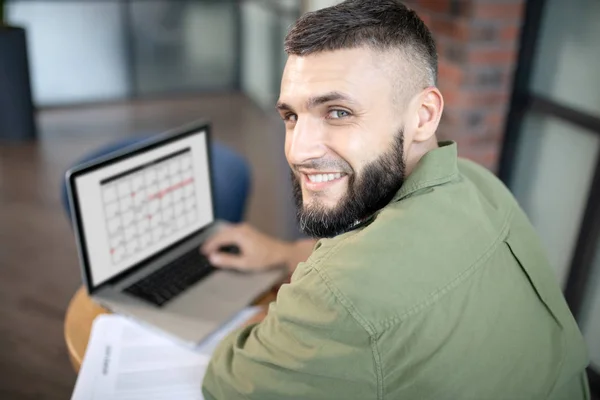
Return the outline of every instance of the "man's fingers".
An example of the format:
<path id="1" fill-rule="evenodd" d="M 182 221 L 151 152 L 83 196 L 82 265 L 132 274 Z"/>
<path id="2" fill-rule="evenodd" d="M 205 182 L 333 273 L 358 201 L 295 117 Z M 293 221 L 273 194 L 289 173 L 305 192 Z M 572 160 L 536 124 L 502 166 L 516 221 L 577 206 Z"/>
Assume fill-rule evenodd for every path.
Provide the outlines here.
<path id="1" fill-rule="evenodd" d="M 243 256 L 239 256 L 216 252 L 211 254 L 207 257 L 212 265 L 219 268 L 231 269 L 248 270 L 247 261 Z"/>
<path id="2" fill-rule="evenodd" d="M 217 252 L 220 247 L 224 245 L 234 244 L 238 244 L 237 235 L 235 228 L 230 227 L 226 227 L 209 238 L 204 242 L 201 248 L 201 252 L 206 255 L 211 254 Z"/>

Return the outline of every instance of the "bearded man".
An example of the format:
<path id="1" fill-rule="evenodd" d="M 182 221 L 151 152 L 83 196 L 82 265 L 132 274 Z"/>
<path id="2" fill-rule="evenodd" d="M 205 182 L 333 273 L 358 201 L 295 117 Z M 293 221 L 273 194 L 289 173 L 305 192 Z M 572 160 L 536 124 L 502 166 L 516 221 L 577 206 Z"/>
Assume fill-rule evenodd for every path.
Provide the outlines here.
<path id="1" fill-rule="evenodd" d="M 443 109 L 443 96 L 436 87 L 437 67 L 436 48 L 430 32 L 415 13 L 396 0 L 367 1 L 351 0 L 301 17 L 284 40 L 288 58 L 283 75 L 278 110 L 286 126 L 285 152 L 290 167 L 301 230 L 320 240 L 286 243 L 263 235 L 247 225 L 229 227 L 214 237 L 202 249 L 215 265 L 250 270 L 286 263 L 293 273 L 290 283 L 283 285 L 263 320 L 254 322 L 227 337 L 214 354 L 204 380 L 203 389 L 206 399 L 476 399 L 587 399 L 590 395 L 584 371 L 588 361 L 582 336 L 568 308 L 532 226 L 507 189 L 488 170 L 458 157 L 454 142 L 438 142 L 436 132 Z M 242 254 L 230 255 L 216 251 L 222 244 L 237 244 Z"/>

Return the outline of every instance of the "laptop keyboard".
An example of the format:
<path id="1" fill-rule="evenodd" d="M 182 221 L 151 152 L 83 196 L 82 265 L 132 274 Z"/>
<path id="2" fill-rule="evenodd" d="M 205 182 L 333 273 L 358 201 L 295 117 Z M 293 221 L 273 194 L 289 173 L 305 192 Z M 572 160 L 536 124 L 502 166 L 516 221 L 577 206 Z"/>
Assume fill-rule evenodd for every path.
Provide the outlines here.
<path id="1" fill-rule="evenodd" d="M 163 305 L 186 289 L 211 273 L 215 269 L 209 263 L 209 261 L 197 251 L 193 251 L 159 269 L 128 287 L 124 291 L 135 296 L 159 306 Z"/>

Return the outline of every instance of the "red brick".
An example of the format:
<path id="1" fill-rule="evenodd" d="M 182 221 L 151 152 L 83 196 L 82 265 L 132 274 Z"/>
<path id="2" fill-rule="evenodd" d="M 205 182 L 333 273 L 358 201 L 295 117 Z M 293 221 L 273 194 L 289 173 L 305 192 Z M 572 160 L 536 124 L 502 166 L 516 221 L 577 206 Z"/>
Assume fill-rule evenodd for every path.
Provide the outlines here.
<path id="1" fill-rule="evenodd" d="M 497 143 L 489 143 L 478 145 L 469 144 L 459 141 L 458 144 L 458 148 L 459 156 L 469 159 L 476 162 L 493 171 L 496 171 L 498 161 L 500 153 L 500 148 Z"/>
<path id="2" fill-rule="evenodd" d="M 521 21 L 523 14 L 524 6 L 524 2 L 520 3 L 504 3 L 500 4 L 494 3 L 490 3 L 476 2 L 472 8 L 472 17 L 479 19 L 509 20 L 516 21 Z"/>
<path id="3" fill-rule="evenodd" d="M 450 85 L 448 86 L 456 85 L 460 85 L 463 80 L 463 70 L 457 65 L 453 63 L 449 62 L 445 60 L 440 60 L 438 67 L 438 72 L 439 82 L 445 85 Z"/>
<path id="4" fill-rule="evenodd" d="M 452 0 L 450 7 L 451 11 L 451 15 L 455 17 L 470 17 L 472 10 L 472 4 L 478 0 Z"/>
<path id="5" fill-rule="evenodd" d="M 508 25 L 503 27 L 500 31 L 499 37 L 501 41 L 506 42 L 518 42 L 520 38 L 520 34 L 521 28 L 519 25 Z"/>
<path id="6" fill-rule="evenodd" d="M 506 116 L 504 113 L 498 112 L 492 112 L 487 115 L 485 119 L 485 123 L 489 126 L 496 127 L 501 130 L 502 130 L 506 121 Z"/>
<path id="7" fill-rule="evenodd" d="M 439 59 L 439 87 L 444 97 L 445 107 L 438 131 L 438 138 L 456 140 L 459 144 L 459 153 L 493 170 L 496 168 L 506 121 L 507 107 L 510 97 L 511 83 L 516 61 L 523 10 L 522 5 L 525 0 L 469 0 L 463 1 L 409 0 L 421 17 L 425 17 L 437 43 Z"/>
<path id="8" fill-rule="evenodd" d="M 479 133 L 475 133 L 471 134 L 475 139 L 470 142 L 470 147 L 477 149 L 485 149 L 492 148 L 500 143 L 503 136 L 503 130 L 497 127 L 488 127 L 485 132 Z"/>
<path id="9" fill-rule="evenodd" d="M 454 106 L 460 106 L 462 101 L 462 97 L 461 92 L 458 88 L 449 86 L 447 83 L 442 82 L 438 85 L 444 99 L 445 104 L 446 108 Z"/>
<path id="10" fill-rule="evenodd" d="M 450 0 L 419 0 L 417 4 L 419 8 L 426 10 L 438 13 L 448 13 L 450 10 Z"/>
<path id="11" fill-rule="evenodd" d="M 457 127 L 459 125 L 472 135 L 474 140 L 478 142 L 485 138 L 489 138 L 493 131 L 502 130 L 505 119 L 504 107 L 500 106 L 472 106 L 468 107 L 464 106 L 460 108 L 455 108 L 451 111 L 454 116 L 459 115 L 459 121 L 454 123 Z"/>
<path id="12" fill-rule="evenodd" d="M 452 129 L 456 128 L 463 129 L 462 119 L 461 112 L 451 105 L 446 102 L 445 107 L 440 124 L 447 129 L 453 128 Z"/>
<path id="13" fill-rule="evenodd" d="M 436 37 L 434 37 L 434 38 L 436 42 L 436 49 L 439 56 L 440 60 L 445 59 L 444 55 L 447 50 L 447 47 L 444 41 L 442 40 L 440 40 Z"/>
<path id="14" fill-rule="evenodd" d="M 503 107 L 507 105 L 510 98 L 509 90 L 496 90 L 492 91 L 474 90 L 467 90 L 440 83 L 439 88 L 445 100 L 446 108 L 451 107 L 456 110 L 468 111 L 473 109 L 482 110 L 495 110 L 499 107 Z"/>
<path id="15" fill-rule="evenodd" d="M 482 24 L 473 24 L 468 28 L 469 34 L 469 43 L 494 43 L 498 41 L 499 31 L 497 24 L 491 23 L 484 23 Z"/>
<path id="16" fill-rule="evenodd" d="M 516 50 L 492 49 L 477 49 L 469 52 L 468 57 L 468 62 L 476 64 L 492 64 L 513 65 L 516 61 Z"/>
<path id="17" fill-rule="evenodd" d="M 427 27 L 430 27 L 432 22 L 432 18 L 431 14 L 424 12 L 417 12 L 419 16 Z"/>
<path id="18" fill-rule="evenodd" d="M 465 78 L 464 82 L 465 86 L 474 89 L 503 89 L 508 87 L 508 82 L 509 82 L 507 69 L 505 66 L 489 65 L 480 66 L 470 66 L 468 70 L 465 73 Z"/>
<path id="19" fill-rule="evenodd" d="M 493 144 L 498 144 L 503 135 L 503 131 L 502 127 L 494 126 L 482 126 L 475 128 L 465 128 L 460 136 L 462 141 L 463 145 L 476 148 L 489 146 Z"/>
<path id="20" fill-rule="evenodd" d="M 450 18 L 444 17 L 434 16 L 431 21 L 429 27 L 432 32 L 434 36 L 442 36 L 448 38 L 455 39 L 461 41 L 466 41 L 469 37 L 469 28 L 467 24 L 463 22 L 456 18 Z"/>
<path id="21" fill-rule="evenodd" d="M 481 107 L 502 106 L 508 103 L 510 96 L 507 90 L 500 90 L 498 91 L 482 91 L 462 92 L 460 96 L 461 101 L 458 103 L 462 106 L 469 107 Z"/>
<path id="22" fill-rule="evenodd" d="M 438 53 L 443 57 L 452 62 L 462 65 L 468 58 L 469 49 L 466 43 L 462 43 L 451 40 L 445 42 L 444 49 L 444 53 Z"/>

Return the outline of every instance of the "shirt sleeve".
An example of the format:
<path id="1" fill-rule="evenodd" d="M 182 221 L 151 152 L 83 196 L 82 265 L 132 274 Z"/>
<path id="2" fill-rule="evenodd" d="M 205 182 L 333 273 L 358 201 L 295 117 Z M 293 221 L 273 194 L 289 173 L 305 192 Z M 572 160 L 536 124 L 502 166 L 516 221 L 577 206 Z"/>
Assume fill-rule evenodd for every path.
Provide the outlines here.
<path id="1" fill-rule="evenodd" d="M 261 323 L 241 329 L 231 334 L 219 345 L 212 358 L 204 379 L 203 392 L 206 399 L 262 399 L 359 399 L 364 400 L 377 398 L 378 389 L 375 363 L 372 350 L 372 338 L 344 307 L 325 283 L 317 271 L 305 264 L 301 264 L 291 283 L 281 287 L 276 302 L 272 303 L 267 316 Z"/>

